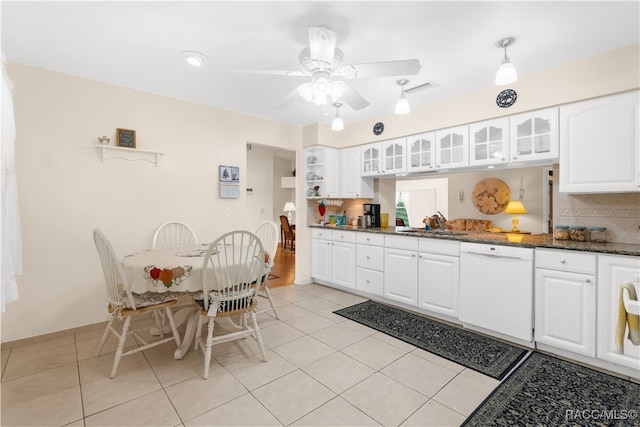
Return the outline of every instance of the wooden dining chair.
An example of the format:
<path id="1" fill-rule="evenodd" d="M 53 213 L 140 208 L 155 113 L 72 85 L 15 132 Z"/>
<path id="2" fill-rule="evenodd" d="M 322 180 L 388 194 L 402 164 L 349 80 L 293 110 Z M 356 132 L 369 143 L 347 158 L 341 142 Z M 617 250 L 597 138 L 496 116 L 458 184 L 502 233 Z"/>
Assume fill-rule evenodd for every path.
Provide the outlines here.
<path id="1" fill-rule="evenodd" d="M 251 337 L 257 341 L 264 361 L 266 361 L 266 353 L 254 310 L 257 304 L 257 293 L 262 281 L 266 276 L 268 269 L 262 244 L 257 235 L 245 230 L 236 230 L 222 235 L 209 246 L 204 257 L 202 273 L 202 300 L 196 300 L 200 309 L 195 338 L 195 348 L 201 348 L 204 354 L 204 366 L 203 379 L 207 379 L 212 353 L 212 346 L 219 343 Z M 238 330 L 214 336 L 214 327 L 216 318 L 240 318 Z M 202 336 L 202 327 L 205 322 L 207 326 L 206 340 Z"/>
<path id="2" fill-rule="evenodd" d="M 181 294 L 174 292 L 157 293 L 149 292 L 142 294 L 136 294 L 132 292 L 121 263 L 108 239 L 100 229 L 94 229 L 93 234 L 94 240 L 101 262 L 107 292 L 108 308 L 110 318 L 98 346 L 96 357 L 100 354 L 111 332 L 118 340 L 118 345 L 114 357 L 110 378 L 115 378 L 121 357 L 141 351 L 175 340 L 177 346 L 180 346 L 180 337 L 170 308 L 175 305 Z M 172 333 L 171 337 L 164 337 L 163 329 L 158 316 L 154 316 L 156 327 L 160 333 L 160 339 L 149 343 L 141 334 L 142 328 L 133 329 L 131 322 L 133 317 L 160 311 L 164 311 L 164 316 L 168 319 Z M 124 345 L 129 335 L 133 336 L 141 345 L 124 352 Z M 117 321 L 122 323 L 122 328 L 119 332 L 113 324 Z M 148 324 L 145 329 L 149 329 Z"/>
<path id="3" fill-rule="evenodd" d="M 271 307 L 263 310 L 256 311 L 256 314 L 258 314 L 272 310 L 276 318 L 279 319 L 276 307 L 268 287 L 267 284 L 269 278 L 268 277 L 274 264 L 278 245 L 278 229 L 277 224 L 271 221 L 266 221 L 258 226 L 255 233 L 262 243 L 267 259 L 267 277 L 262 282 L 258 294 L 261 297 L 267 298 L 267 299 Z"/>
<path id="4" fill-rule="evenodd" d="M 295 251 L 295 231 L 290 224 L 286 215 L 281 215 L 280 217 L 281 225 L 284 235 L 283 249 L 286 248 L 288 242 L 290 246 L 290 251 Z"/>
<path id="5" fill-rule="evenodd" d="M 172 221 L 160 225 L 155 231 L 152 242 L 152 249 L 156 249 L 172 247 L 181 247 L 195 245 L 197 244 L 197 239 L 195 233 L 188 225 L 181 222 Z"/>

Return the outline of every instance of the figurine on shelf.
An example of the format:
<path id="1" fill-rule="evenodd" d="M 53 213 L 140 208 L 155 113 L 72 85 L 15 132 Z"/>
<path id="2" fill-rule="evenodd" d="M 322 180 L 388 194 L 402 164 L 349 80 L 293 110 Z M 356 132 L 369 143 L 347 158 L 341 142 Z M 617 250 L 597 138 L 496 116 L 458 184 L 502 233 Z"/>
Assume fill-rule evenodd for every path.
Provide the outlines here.
<path id="1" fill-rule="evenodd" d="M 314 188 L 313 188 L 315 192 L 315 197 L 320 197 L 320 186 L 314 186 Z"/>
<path id="2" fill-rule="evenodd" d="M 110 139 L 110 138 L 106 136 L 101 136 L 103 137 L 98 137 L 98 140 L 100 144 L 105 145 L 109 145 Z"/>

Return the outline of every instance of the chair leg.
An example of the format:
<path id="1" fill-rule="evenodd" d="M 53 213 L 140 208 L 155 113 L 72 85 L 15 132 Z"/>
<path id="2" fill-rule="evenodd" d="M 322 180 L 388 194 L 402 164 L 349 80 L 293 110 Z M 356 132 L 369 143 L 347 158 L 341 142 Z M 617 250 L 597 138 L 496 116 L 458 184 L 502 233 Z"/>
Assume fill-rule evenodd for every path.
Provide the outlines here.
<path id="1" fill-rule="evenodd" d="M 256 316 L 253 310 L 251 310 L 250 313 L 256 340 L 258 343 L 262 356 L 264 362 L 266 362 L 267 361 L 266 356 L 264 345 L 260 330 L 258 324 Z"/>
<path id="2" fill-rule="evenodd" d="M 153 310 L 152 312 L 152 316 L 155 322 L 155 323 L 160 335 L 160 338 L 164 338 L 164 329 L 163 327 L 165 322 L 164 321 L 164 312 L 159 310 Z"/>
<path id="3" fill-rule="evenodd" d="M 114 378 L 116 374 L 122 355 L 124 347 L 127 337 L 131 321 L 131 317 L 127 316 L 124 321 L 123 328 L 120 337 L 118 347 L 115 354 L 111 373 L 110 378 Z"/>
<path id="4" fill-rule="evenodd" d="M 209 370 L 211 358 L 212 349 L 213 341 L 213 335 L 215 320 L 215 318 L 211 317 L 208 323 L 208 329 L 207 336 L 206 345 L 204 353 L 204 368 L 203 379 L 208 379 Z"/>
<path id="5" fill-rule="evenodd" d="M 96 357 L 98 357 L 108 337 L 110 330 L 110 329 L 115 318 L 114 316 L 111 316 L 99 343 L 96 355 Z"/>
<path id="6" fill-rule="evenodd" d="M 199 318 L 197 325 L 195 334 L 194 339 L 194 351 L 198 349 L 199 341 L 201 338 L 203 319 Z"/>
<path id="7" fill-rule="evenodd" d="M 273 312 L 277 320 L 278 318 L 279 320 L 279 316 L 275 305 L 269 290 L 266 284 L 266 282 L 263 286 L 263 288 L 264 292 L 271 306 Z"/>

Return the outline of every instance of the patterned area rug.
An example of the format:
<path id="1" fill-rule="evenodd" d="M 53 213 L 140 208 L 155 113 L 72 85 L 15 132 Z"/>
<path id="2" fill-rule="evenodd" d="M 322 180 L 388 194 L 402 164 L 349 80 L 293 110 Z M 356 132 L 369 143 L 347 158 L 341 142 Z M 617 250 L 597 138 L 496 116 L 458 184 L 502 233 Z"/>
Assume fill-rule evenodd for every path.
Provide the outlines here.
<path id="1" fill-rule="evenodd" d="M 574 425 L 579 426 L 639 426 L 638 413 L 640 409 L 640 384 L 635 383 L 606 374 L 540 353 L 534 352 L 502 383 L 490 395 L 463 424 L 463 426 L 493 426 L 497 425 L 544 426 Z"/>
<path id="2" fill-rule="evenodd" d="M 527 351 L 505 343 L 485 337 L 476 333 L 403 310 L 372 301 L 367 301 L 362 303 L 336 311 L 334 313 L 370 327 L 464 366 L 500 380 L 517 364 Z"/>

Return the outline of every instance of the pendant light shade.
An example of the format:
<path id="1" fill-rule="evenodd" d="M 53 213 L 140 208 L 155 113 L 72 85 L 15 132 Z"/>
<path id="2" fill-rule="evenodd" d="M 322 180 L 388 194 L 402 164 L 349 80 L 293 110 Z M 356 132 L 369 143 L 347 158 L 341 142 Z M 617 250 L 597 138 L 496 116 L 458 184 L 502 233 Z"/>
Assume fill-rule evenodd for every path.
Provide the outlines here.
<path id="1" fill-rule="evenodd" d="M 339 107 L 343 104 L 339 103 L 333 103 L 333 106 L 336 107 L 336 115 L 332 122 L 332 123 L 331 127 L 332 131 L 342 131 L 344 128 L 344 124 L 339 114 Z"/>
<path id="2" fill-rule="evenodd" d="M 515 38 L 509 37 L 501 40 L 496 43 L 496 47 L 500 48 L 504 48 L 505 54 L 501 64 L 497 71 L 495 81 L 495 85 L 507 85 L 517 81 L 517 72 L 515 66 L 511 62 L 508 56 L 506 51 L 507 47 L 511 45 L 515 42 Z"/>
<path id="3" fill-rule="evenodd" d="M 395 108 L 395 114 L 402 115 L 410 113 L 410 106 L 405 94 L 404 89 L 404 85 L 408 83 L 407 79 L 397 80 L 397 84 L 402 87 L 401 95 L 396 103 Z"/>

